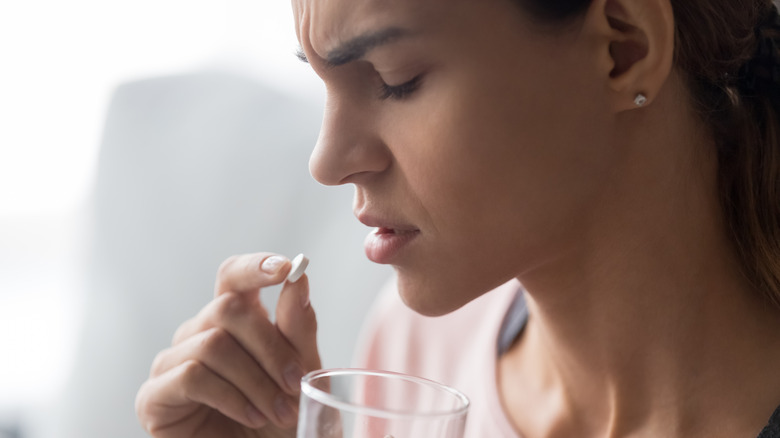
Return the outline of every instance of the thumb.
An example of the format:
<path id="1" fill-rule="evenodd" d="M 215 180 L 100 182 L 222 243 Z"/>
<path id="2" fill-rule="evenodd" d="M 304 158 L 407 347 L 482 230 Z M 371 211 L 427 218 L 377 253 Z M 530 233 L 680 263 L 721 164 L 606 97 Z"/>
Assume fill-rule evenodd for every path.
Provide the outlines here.
<path id="1" fill-rule="evenodd" d="M 316 341 L 317 324 L 316 316 L 309 300 L 309 285 L 307 276 L 303 275 L 297 282 L 286 281 L 282 289 L 276 308 L 276 323 L 279 330 L 299 354 L 307 371 L 321 369 L 321 364 Z"/>

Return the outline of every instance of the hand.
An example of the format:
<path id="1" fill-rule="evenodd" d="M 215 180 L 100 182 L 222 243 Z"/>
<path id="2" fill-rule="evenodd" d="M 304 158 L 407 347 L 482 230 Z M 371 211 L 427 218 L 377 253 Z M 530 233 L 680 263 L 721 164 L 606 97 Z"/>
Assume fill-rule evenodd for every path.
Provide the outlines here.
<path id="1" fill-rule="evenodd" d="M 175 334 L 172 346 L 158 354 L 154 361 L 149 379 L 141 386 L 136 399 L 136 412 L 145 430 L 155 438 L 230 437 L 295 437 L 300 377 L 306 372 L 321 368 L 316 342 L 316 318 L 309 301 L 308 279 L 305 275 L 295 283 L 285 282 L 277 305 L 275 325 L 269 320 L 267 311 L 260 302 L 258 292 L 261 288 L 283 282 L 290 269 L 290 260 L 268 253 L 260 253 L 230 257 L 220 266 L 215 287 L 215 299 L 203 308 L 198 315 L 181 325 Z"/>

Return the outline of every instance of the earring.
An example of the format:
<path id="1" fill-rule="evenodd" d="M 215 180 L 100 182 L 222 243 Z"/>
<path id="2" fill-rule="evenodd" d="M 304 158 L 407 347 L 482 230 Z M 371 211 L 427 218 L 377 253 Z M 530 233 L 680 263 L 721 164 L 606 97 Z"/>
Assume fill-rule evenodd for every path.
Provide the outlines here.
<path id="1" fill-rule="evenodd" d="M 635 97 L 634 102 L 637 107 L 642 107 L 646 104 L 648 99 L 647 98 L 644 94 L 640 93 Z"/>

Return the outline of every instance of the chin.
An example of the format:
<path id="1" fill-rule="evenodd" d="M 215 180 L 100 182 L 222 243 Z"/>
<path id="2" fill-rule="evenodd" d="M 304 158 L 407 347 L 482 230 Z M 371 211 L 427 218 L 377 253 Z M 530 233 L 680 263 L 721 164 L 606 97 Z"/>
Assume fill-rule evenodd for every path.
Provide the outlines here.
<path id="1" fill-rule="evenodd" d="M 424 316 L 434 317 L 446 315 L 459 309 L 472 300 L 479 296 L 485 292 L 473 293 L 469 293 L 450 284 L 439 284 L 429 281 L 421 282 L 398 275 L 398 292 L 402 300 L 407 307 Z"/>
<path id="2" fill-rule="evenodd" d="M 473 270 L 465 275 L 457 275 L 459 270 L 413 269 L 405 267 L 394 266 L 397 280 L 397 290 L 402 301 L 410 309 L 422 315 L 432 317 L 442 316 L 454 312 L 474 300 L 515 278 L 515 266 L 505 266 L 501 269 L 485 270 L 475 274 Z"/>

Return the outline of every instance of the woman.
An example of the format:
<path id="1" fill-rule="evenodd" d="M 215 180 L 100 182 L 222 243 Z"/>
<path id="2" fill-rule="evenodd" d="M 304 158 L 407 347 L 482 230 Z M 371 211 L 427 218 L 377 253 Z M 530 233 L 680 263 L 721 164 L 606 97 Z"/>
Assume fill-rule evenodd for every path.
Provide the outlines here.
<path id="1" fill-rule="evenodd" d="M 354 184 L 356 218 L 377 230 L 365 240 L 368 258 L 395 267 L 400 297 L 412 313 L 385 297 L 366 331 L 363 365 L 421 374 L 460 387 L 472 398 L 467 437 L 780 437 L 780 289 L 780 140 L 778 136 L 780 19 L 769 0 L 398 0 L 390 2 L 293 0 L 293 6 L 302 56 L 325 82 L 329 93 L 322 130 L 310 162 L 311 174 L 324 185 Z M 293 436 L 297 382 L 302 373 L 320 367 L 307 279 L 285 284 L 273 326 L 251 291 L 283 281 L 290 262 L 267 253 L 230 258 L 219 270 L 216 299 L 178 330 L 173 346 L 159 355 L 137 399 L 137 411 L 146 429 L 158 437 Z"/>

